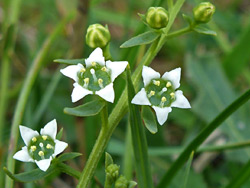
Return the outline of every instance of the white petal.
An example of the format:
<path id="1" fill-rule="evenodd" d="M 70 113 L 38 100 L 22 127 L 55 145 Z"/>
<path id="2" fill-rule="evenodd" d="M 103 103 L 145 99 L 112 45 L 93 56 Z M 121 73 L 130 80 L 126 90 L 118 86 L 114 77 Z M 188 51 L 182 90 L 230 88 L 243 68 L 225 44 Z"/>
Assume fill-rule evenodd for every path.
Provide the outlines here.
<path id="1" fill-rule="evenodd" d="M 115 79 L 115 78 L 123 72 L 128 64 L 128 62 L 126 61 L 116 61 L 118 62 L 107 61 L 106 64 L 107 68 L 111 69 L 111 77 L 112 83 Z"/>
<path id="2" fill-rule="evenodd" d="M 153 109 L 154 109 L 156 113 L 157 119 L 160 125 L 163 125 L 167 119 L 168 117 L 168 112 L 169 114 L 172 110 L 171 107 L 166 107 L 162 108 L 154 106 L 153 105 Z"/>
<path id="3" fill-rule="evenodd" d="M 144 86 L 147 86 L 150 82 L 152 79 L 156 79 L 160 78 L 160 73 L 157 72 L 151 68 L 146 66 L 143 66 L 142 73 L 143 80 L 144 84 Z"/>
<path id="4" fill-rule="evenodd" d="M 83 65 L 79 63 L 78 65 L 72 65 L 68 66 L 65 68 L 60 70 L 61 73 L 66 76 L 74 80 L 75 81 L 77 81 L 77 72 L 81 70 L 82 67 L 83 69 Z"/>
<path id="5" fill-rule="evenodd" d="M 35 160 L 35 162 L 39 168 L 43 171 L 45 171 L 49 168 L 52 158 L 51 156 L 49 159 L 44 159 L 39 161 Z"/>
<path id="6" fill-rule="evenodd" d="M 14 154 L 13 158 L 20 161 L 25 162 L 34 162 L 34 161 L 30 156 L 27 149 L 27 146 L 25 146 L 22 148 L 23 149 Z"/>
<path id="7" fill-rule="evenodd" d="M 131 102 L 132 104 L 143 105 L 151 105 L 151 104 L 148 98 L 147 99 L 147 95 L 145 89 L 146 88 L 142 88 L 134 97 Z"/>
<path id="8" fill-rule="evenodd" d="M 191 107 L 189 102 L 183 94 L 184 93 L 180 90 L 176 91 L 175 94 L 176 99 L 171 105 L 171 107 L 186 108 L 191 108 Z"/>
<path id="9" fill-rule="evenodd" d="M 105 65 L 105 60 L 103 56 L 103 53 L 101 48 L 97 48 L 90 54 L 89 58 L 88 58 L 85 60 L 86 66 L 87 67 L 91 66 L 91 63 L 94 62 L 95 62 L 103 66 Z"/>
<path id="10" fill-rule="evenodd" d="M 169 72 L 163 73 L 165 74 L 161 77 L 165 80 L 170 80 L 173 84 L 174 89 L 175 89 L 179 88 L 180 84 L 181 70 L 181 68 L 177 68 Z"/>
<path id="11" fill-rule="evenodd" d="M 104 88 L 98 91 L 96 91 L 96 95 L 98 95 L 102 98 L 109 102 L 113 103 L 114 101 L 115 94 L 114 91 L 113 87 L 113 83 L 111 83 Z"/>
<path id="12" fill-rule="evenodd" d="M 43 135 L 48 135 L 53 139 L 57 138 L 56 137 L 57 131 L 57 123 L 55 119 L 47 123 L 44 127 L 44 128 L 41 129 L 40 134 Z"/>
<path id="13" fill-rule="evenodd" d="M 67 143 L 62 141 L 56 140 L 55 141 L 55 150 L 53 156 L 54 157 L 64 151 L 68 145 Z"/>
<path id="14" fill-rule="evenodd" d="M 78 84 L 76 83 L 74 83 L 74 87 L 73 91 L 71 95 L 72 102 L 76 102 L 84 97 L 89 94 L 93 94 L 93 92 L 84 88 Z"/>
<path id="15" fill-rule="evenodd" d="M 31 129 L 27 127 L 20 125 L 19 127 L 21 135 L 22 138 L 25 144 L 28 145 L 32 138 L 38 136 L 39 134 L 38 132 Z"/>

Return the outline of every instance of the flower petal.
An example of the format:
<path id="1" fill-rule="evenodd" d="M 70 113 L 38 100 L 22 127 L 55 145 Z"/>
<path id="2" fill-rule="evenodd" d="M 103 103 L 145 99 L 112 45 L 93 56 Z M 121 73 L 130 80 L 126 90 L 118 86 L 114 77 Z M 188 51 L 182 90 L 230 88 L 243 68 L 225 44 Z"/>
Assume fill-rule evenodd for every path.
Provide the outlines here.
<path id="1" fill-rule="evenodd" d="M 147 86 L 150 82 L 152 79 L 156 79 L 160 78 L 160 73 L 157 72 L 151 68 L 146 66 L 143 66 L 142 73 L 143 80 L 144 84 L 144 86 Z"/>
<path id="2" fill-rule="evenodd" d="M 175 89 L 179 88 L 180 84 L 181 70 L 181 68 L 177 68 L 169 72 L 163 73 L 165 74 L 161 77 L 165 80 L 170 80 L 172 82 L 174 89 Z"/>
<path id="3" fill-rule="evenodd" d="M 43 171 L 46 171 L 49 167 L 52 160 L 52 157 L 48 158 L 50 159 L 44 159 L 39 161 L 35 160 L 35 162 L 39 168 Z"/>
<path id="4" fill-rule="evenodd" d="M 53 120 L 47 123 L 44 127 L 44 128 L 41 129 L 40 134 L 43 135 L 49 135 L 52 139 L 56 139 L 57 129 L 57 124 L 56 119 Z"/>
<path id="5" fill-rule="evenodd" d="M 156 113 L 157 119 L 160 125 L 163 125 L 166 121 L 168 117 L 168 112 L 169 114 L 172 110 L 171 107 L 166 107 L 162 108 L 154 106 L 153 107 L 153 108 Z"/>
<path id="6" fill-rule="evenodd" d="M 150 101 L 148 100 L 147 95 L 145 89 L 146 88 L 142 88 L 134 97 L 131 102 L 132 104 L 143 105 L 151 105 Z"/>
<path id="7" fill-rule="evenodd" d="M 39 134 L 38 132 L 31 129 L 27 127 L 20 125 L 19 127 L 21 135 L 22 138 L 26 146 L 27 145 L 28 145 L 32 138 L 38 136 Z"/>
<path id="8" fill-rule="evenodd" d="M 54 154 L 52 156 L 54 157 L 64 151 L 68 145 L 66 142 L 60 141 L 59 140 L 55 140 L 55 147 Z"/>
<path id="9" fill-rule="evenodd" d="M 186 108 L 191 108 L 191 106 L 189 102 L 185 96 L 184 96 L 182 91 L 181 90 L 177 90 L 175 93 L 176 100 L 171 104 L 171 107 Z"/>
<path id="10" fill-rule="evenodd" d="M 105 60 L 103 56 L 103 53 L 101 48 L 97 48 L 90 54 L 89 58 L 88 58 L 85 60 L 86 66 L 87 67 L 91 66 L 91 63 L 94 62 L 95 62 L 103 66 L 105 65 Z"/>
<path id="11" fill-rule="evenodd" d="M 84 88 L 77 83 L 74 83 L 74 87 L 73 91 L 71 95 L 72 102 L 76 102 L 84 97 L 89 94 L 93 94 L 93 92 Z"/>
<path id="12" fill-rule="evenodd" d="M 107 68 L 111 69 L 111 77 L 112 83 L 115 79 L 115 78 L 123 72 L 128 64 L 128 62 L 126 61 L 116 61 L 118 62 L 107 61 L 106 64 Z"/>
<path id="13" fill-rule="evenodd" d="M 77 81 L 77 72 L 81 70 L 82 67 L 83 69 L 83 65 L 79 63 L 80 64 L 75 65 L 71 65 L 66 67 L 66 68 L 60 70 L 61 73 L 66 76 L 74 80 L 75 81 Z"/>
<path id="14" fill-rule="evenodd" d="M 98 95 L 102 98 L 109 102 L 113 103 L 114 101 L 115 94 L 114 91 L 113 87 L 113 83 L 111 83 L 102 89 L 98 91 L 96 91 L 96 95 Z"/>
<path id="15" fill-rule="evenodd" d="M 22 150 L 19 151 L 14 154 L 13 158 L 20 161 L 25 162 L 34 162 L 34 161 L 30 156 L 27 149 L 27 146 L 22 147 Z"/>

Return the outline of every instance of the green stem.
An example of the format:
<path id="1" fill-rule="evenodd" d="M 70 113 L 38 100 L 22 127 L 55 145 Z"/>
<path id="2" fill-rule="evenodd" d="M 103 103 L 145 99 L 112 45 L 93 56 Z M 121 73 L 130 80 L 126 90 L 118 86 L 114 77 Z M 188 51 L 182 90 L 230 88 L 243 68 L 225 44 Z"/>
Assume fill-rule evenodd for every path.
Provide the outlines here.
<path id="1" fill-rule="evenodd" d="M 108 108 L 106 100 L 105 103 L 106 103 L 102 110 L 100 114 L 101 116 L 102 128 L 103 126 L 105 130 L 108 126 Z"/>
<path id="2" fill-rule="evenodd" d="M 163 177 L 158 186 L 157 185 L 158 188 L 167 187 L 170 183 L 178 171 L 183 165 L 186 162 L 192 151 L 196 151 L 197 149 L 212 132 L 222 124 L 222 122 L 226 120 L 229 116 L 250 99 L 250 89 L 247 91 L 240 97 L 229 106 L 212 121 L 208 126 L 204 128 L 201 132 L 184 150 Z"/>
<path id="3" fill-rule="evenodd" d="M 18 126 L 21 124 L 22 119 L 26 104 L 28 100 L 29 95 L 36 78 L 43 63 L 43 61 L 46 56 L 49 49 L 59 34 L 63 29 L 65 25 L 72 17 L 72 15 L 71 15 L 65 19 L 60 23 L 57 26 L 53 32 L 48 38 L 43 45 L 41 49 L 36 57 L 33 62 L 26 78 L 20 95 L 18 99 L 17 105 L 15 110 L 14 117 L 11 128 L 11 132 L 7 161 L 7 168 L 12 172 L 14 172 L 15 166 L 15 161 L 13 158 L 13 156 L 17 148 L 17 144 L 19 136 Z M 8 188 L 12 188 L 13 186 L 13 180 L 6 176 L 6 183 L 5 187 Z"/>
<path id="4" fill-rule="evenodd" d="M 108 177 L 107 179 L 107 176 L 106 176 L 104 188 L 111 188 L 113 183 L 113 182 L 110 181 Z"/>
<path id="5" fill-rule="evenodd" d="M 57 165 L 61 171 L 67 174 L 76 178 L 77 179 L 79 179 L 81 174 L 82 173 L 69 166 L 63 163 L 58 163 Z"/>
<path id="6" fill-rule="evenodd" d="M 179 30 L 175 32 L 173 32 L 167 35 L 167 39 L 173 38 L 184 34 L 189 32 L 192 31 L 191 27 L 186 27 L 184 28 Z"/>

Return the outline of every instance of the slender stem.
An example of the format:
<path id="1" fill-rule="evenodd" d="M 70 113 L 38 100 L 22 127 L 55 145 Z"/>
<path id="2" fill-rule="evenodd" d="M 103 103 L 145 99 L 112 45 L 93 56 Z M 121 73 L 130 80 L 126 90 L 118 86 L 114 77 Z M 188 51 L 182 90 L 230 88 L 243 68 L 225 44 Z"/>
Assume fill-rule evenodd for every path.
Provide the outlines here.
<path id="1" fill-rule="evenodd" d="M 178 171 L 183 165 L 186 161 L 190 155 L 192 151 L 196 151 L 197 149 L 210 134 L 217 128 L 222 124 L 222 122 L 226 120 L 229 116 L 250 99 L 250 89 L 247 91 L 240 97 L 229 106 L 212 121 L 208 126 L 204 128 L 201 132 L 186 148 L 181 154 L 178 158 L 163 177 L 158 186 L 157 185 L 158 188 L 167 187 L 170 183 Z"/>
<path id="2" fill-rule="evenodd" d="M 77 179 L 79 179 L 81 174 L 82 173 L 69 166 L 63 163 L 58 163 L 57 165 L 60 169 L 61 171 L 67 174 L 76 178 Z"/>
<path id="3" fill-rule="evenodd" d="M 102 110 L 100 114 L 101 116 L 102 127 L 104 127 L 106 129 L 108 126 L 108 108 L 106 100 L 105 103 L 106 103 Z"/>
<path id="4" fill-rule="evenodd" d="M 18 99 L 17 105 L 15 110 L 14 117 L 11 128 L 11 134 L 8 152 L 7 163 L 7 168 L 12 172 L 14 172 L 15 166 L 15 161 L 13 158 L 14 152 L 16 151 L 17 147 L 17 143 L 19 136 L 18 126 L 20 125 L 23 117 L 24 109 L 25 111 L 25 106 L 28 100 L 29 95 L 36 78 L 43 63 L 43 60 L 46 56 L 49 49 L 59 34 L 63 29 L 66 23 L 71 19 L 72 15 L 71 15 L 65 19 L 60 23 L 57 26 L 53 32 L 48 38 L 43 45 L 43 46 L 34 60 L 26 78 L 20 95 Z M 13 186 L 13 180 L 6 176 L 6 183 L 5 187 L 8 188 L 12 188 Z"/>
<path id="5" fill-rule="evenodd" d="M 179 30 L 175 32 L 173 32 L 167 35 L 167 39 L 173 38 L 184 34 L 189 32 L 192 31 L 191 27 L 186 27 L 184 28 Z"/>
<path id="6" fill-rule="evenodd" d="M 111 188 L 113 183 L 110 182 L 109 180 L 110 179 L 106 177 L 108 176 L 106 176 L 104 188 Z"/>

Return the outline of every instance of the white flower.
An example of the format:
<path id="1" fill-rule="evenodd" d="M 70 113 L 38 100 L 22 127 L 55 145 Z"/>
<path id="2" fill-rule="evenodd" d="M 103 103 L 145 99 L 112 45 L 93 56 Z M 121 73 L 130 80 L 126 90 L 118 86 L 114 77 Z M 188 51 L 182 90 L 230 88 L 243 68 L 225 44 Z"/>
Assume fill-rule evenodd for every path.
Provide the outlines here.
<path id="1" fill-rule="evenodd" d="M 19 125 L 21 136 L 26 146 L 22 147 L 22 150 L 18 151 L 13 157 L 15 159 L 24 162 L 32 162 L 36 163 L 39 168 L 44 171 L 46 171 L 49 167 L 52 160 L 57 155 L 64 151 L 68 144 L 64 142 L 60 141 L 56 139 L 57 129 L 57 124 L 55 119 L 48 123 L 41 129 L 40 134 L 36 131 L 24 126 Z"/>
<path id="2" fill-rule="evenodd" d="M 85 61 L 86 66 L 85 67 L 81 64 L 67 66 L 66 68 L 60 70 L 62 74 L 74 80 L 76 82 L 73 84 L 74 88 L 71 96 L 72 102 L 76 102 L 84 97 L 89 94 L 94 94 L 98 95 L 104 99 L 109 102 L 114 102 L 114 94 L 113 83 L 116 77 L 122 73 L 125 69 L 128 63 L 127 61 L 116 61 L 118 62 L 107 61 L 105 62 L 101 48 L 96 48 Z"/>
<path id="3" fill-rule="evenodd" d="M 168 113 L 172 111 L 171 107 L 186 108 L 191 108 L 191 107 L 188 101 L 181 90 L 176 90 L 180 85 L 181 68 L 177 68 L 169 72 L 164 73 L 161 78 L 160 73 L 154 71 L 151 67 L 144 66 L 142 71 L 142 75 L 144 84 L 144 88 L 141 89 L 134 97 L 131 102 L 138 105 L 148 105 L 152 107 L 156 113 L 157 119 L 160 125 L 164 124 L 168 117 Z"/>

